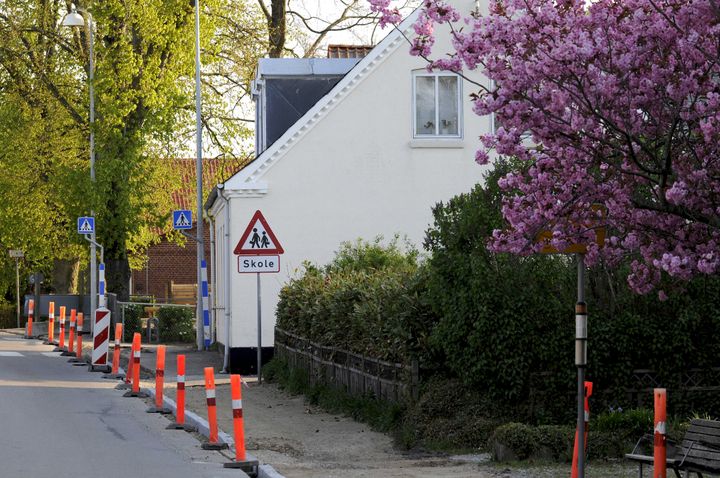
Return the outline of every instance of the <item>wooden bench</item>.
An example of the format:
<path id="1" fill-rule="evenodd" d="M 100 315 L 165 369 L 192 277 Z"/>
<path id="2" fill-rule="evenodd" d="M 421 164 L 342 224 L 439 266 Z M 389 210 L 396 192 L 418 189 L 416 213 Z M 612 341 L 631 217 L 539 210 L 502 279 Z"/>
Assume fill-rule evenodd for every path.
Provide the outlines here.
<path id="1" fill-rule="evenodd" d="M 667 439 L 667 468 L 673 470 L 677 478 L 682 478 L 680 472 L 684 470 L 686 478 L 690 477 L 692 472 L 700 478 L 704 478 L 704 474 L 713 475 L 720 474 L 720 421 L 711 420 L 693 419 L 679 446 Z M 644 435 L 637 443 L 631 453 L 625 455 L 626 459 L 638 462 L 639 468 L 638 476 L 642 478 L 643 464 L 653 465 L 652 448 L 654 435 Z M 649 449 L 649 453 L 642 453 Z"/>
<path id="2" fill-rule="evenodd" d="M 170 286 L 170 301 L 175 304 L 183 304 L 192 305 L 196 304 L 197 294 L 197 289 L 196 284 L 177 284 L 171 281 Z"/>

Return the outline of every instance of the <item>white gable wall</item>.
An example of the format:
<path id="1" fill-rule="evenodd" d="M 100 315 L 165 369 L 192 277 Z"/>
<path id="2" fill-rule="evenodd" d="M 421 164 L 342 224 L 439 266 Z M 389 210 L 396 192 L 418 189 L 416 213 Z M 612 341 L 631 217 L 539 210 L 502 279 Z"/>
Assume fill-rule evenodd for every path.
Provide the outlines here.
<path id="1" fill-rule="evenodd" d="M 260 209 L 286 251 L 280 261 L 280 274 L 262 274 L 263 347 L 272 347 L 276 305 L 280 289 L 290 278 L 299 275 L 304 260 L 323 265 L 333 257 L 341 242 L 361 238 L 370 240 L 381 234 L 388 240 L 396 234 L 407 237 L 420 249 L 426 228 L 432 223 L 431 207 L 471 188 L 480 181 L 485 170 L 474 162 L 474 154 L 479 143 L 476 137 L 490 130 L 490 119 L 475 116 L 467 97 L 477 87 L 464 81 L 463 88 L 463 140 L 412 140 L 412 70 L 425 68 L 425 61 L 409 56 L 407 43 L 403 42 L 366 76 L 352 86 L 352 91 L 338 102 L 286 149 L 285 154 L 263 173 L 251 175 L 247 169 L 226 183 L 226 193 L 231 199 L 230 242 L 233 249 L 256 210 Z M 230 263 L 232 327 L 230 347 L 254 347 L 257 343 L 256 274 L 238 274 L 236 257 L 218 248 L 218 274 Z M 224 212 L 220 211 L 222 201 L 218 199 L 212 209 L 216 219 L 217 242 L 221 241 Z M 221 310 L 218 314 L 218 340 L 225 344 L 224 321 Z M 225 275 L 218 276 L 218 289 L 223 288 Z M 469 10 L 474 1 L 457 1 Z M 246 190 L 257 188 L 257 184 L 267 188 L 260 192 Z"/>

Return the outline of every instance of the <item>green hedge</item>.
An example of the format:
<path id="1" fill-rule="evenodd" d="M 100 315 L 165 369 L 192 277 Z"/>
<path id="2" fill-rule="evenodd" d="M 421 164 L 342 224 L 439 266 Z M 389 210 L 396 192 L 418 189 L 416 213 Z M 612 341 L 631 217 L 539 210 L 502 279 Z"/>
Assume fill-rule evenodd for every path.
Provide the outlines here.
<path id="1" fill-rule="evenodd" d="M 524 257 L 490 253 L 485 247 L 494 229 L 503 227 L 497 180 L 510 166 L 501 162 L 486 180 L 487 184 L 433 207 L 434 220 L 423 243 L 430 256 L 418 266 L 418 252 L 399 247 L 396 242 L 384 247 L 379 241 L 344 244 L 331 264 L 323 266 L 305 264 L 305 271 L 282 289 L 277 312 L 279 326 L 319 343 L 402 363 L 418 358 L 425 379 L 435 374 L 458 381 L 459 386 L 476 392 L 491 404 L 484 413 L 484 418 L 520 421 L 536 425 L 572 424 L 575 416 L 576 370 L 574 366 L 574 306 L 576 299 L 576 270 L 573 257 L 562 255 L 536 255 Z M 590 401 L 592 414 L 619 407 L 652 406 L 652 394 L 646 391 L 634 397 L 624 390 L 639 387 L 633 376 L 633 369 L 656 369 L 658 382 L 670 390 L 668 412 L 686 417 L 694 410 L 720 416 L 720 396 L 716 393 L 683 391 L 683 376 L 689 368 L 720 366 L 720 312 L 715 303 L 720 295 L 720 277 L 701 277 L 670 294 L 670 299 L 661 303 L 655 295 L 640 296 L 629 291 L 625 281 L 625 269 L 609 270 L 601 264 L 588 272 L 589 340 L 587 378 L 596 384 Z"/>
<path id="2" fill-rule="evenodd" d="M 124 307 L 124 322 L 123 341 L 127 342 L 132 341 L 134 333 L 142 333 L 142 323 L 141 319 L 144 312 L 143 306 L 139 305 L 129 305 Z"/>
<path id="3" fill-rule="evenodd" d="M 277 309 L 277 323 L 279 327 L 308 338 L 314 342 L 338 347 L 350 351 L 392 361 L 407 362 L 419 339 L 411 332 L 414 322 L 428 313 L 428 308 L 422 299 L 421 284 L 417 279 L 417 251 L 400 248 L 396 239 L 385 247 L 379 239 L 371 243 L 363 241 L 343 244 L 334 261 L 322 268 L 306 263 L 303 274 L 282 288 Z"/>
<path id="4" fill-rule="evenodd" d="M 194 324 L 194 315 L 193 310 L 189 308 L 171 307 L 161 307 L 157 313 L 157 317 L 159 321 L 159 333 L 161 342 L 193 342 L 195 339 Z"/>

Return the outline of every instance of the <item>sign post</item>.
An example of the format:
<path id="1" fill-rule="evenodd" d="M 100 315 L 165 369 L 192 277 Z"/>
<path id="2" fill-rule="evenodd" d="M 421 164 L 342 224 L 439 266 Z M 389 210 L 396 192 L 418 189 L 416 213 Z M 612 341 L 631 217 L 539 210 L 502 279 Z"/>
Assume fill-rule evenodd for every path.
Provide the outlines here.
<path id="1" fill-rule="evenodd" d="M 585 375 L 587 363 L 587 329 L 588 319 L 587 306 L 585 300 L 585 288 L 586 276 L 585 255 L 587 251 L 587 244 L 571 244 L 563 250 L 559 250 L 550 244 L 553 235 L 551 231 L 541 231 L 535 240 L 543 245 L 539 253 L 548 254 L 560 253 L 567 254 L 575 254 L 577 261 L 577 300 L 575 308 L 576 326 L 575 355 L 575 363 L 577 370 L 577 426 L 576 430 L 577 439 L 575 443 L 577 455 L 577 462 L 572 464 L 578 467 L 572 470 L 572 477 L 585 478 L 585 456 L 586 452 L 585 433 Z M 594 229 L 596 236 L 595 241 L 601 248 L 604 244 L 606 231 L 604 226 L 596 224 L 596 219 L 586 225 L 588 229 Z M 605 220 L 606 208 L 594 204 L 591 209 L 598 214 L 600 219 Z"/>
<path id="2" fill-rule="evenodd" d="M 9 253 L 11 258 L 14 258 L 16 263 L 16 288 L 17 310 L 17 327 L 20 328 L 21 308 L 21 303 L 19 281 L 19 259 L 23 258 L 24 254 L 22 250 L 10 250 Z"/>
<path id="3" fill-rule="evenodd" d="M 279 273 L 279 255 L 283 254 L 284 250 L 261 212 L 257 210 L 250 221 L 233 252 L 238 256 L 238 273 L 255 273 L 257 286 L 257 375 L 258 383 L 262 383 L 261 365 L 262 357 L 262 337 L 261 284 L 260 273 Z"/>
<path id="4" fill-rule="evenodd" d="M 198 296 L 196 299 L 196 342 L 199 350 L 204 349 L 208 351 L 211 339 L 209 331 L 209 302 L 206 296 L 203 295 L 203 291 L 207 292 L 207 267 L 204 259 L 199 262 L 199 268 L 196 280 L 196 284 Z M 172 223 L 173 229 L 178 231 L 184 236 L 196 242 L 196 247 L 199 251 L 205 246 L 200 237 L 184 232 L 193 228 L 192 210 L 173 210 Z M 200 231 L 201 221 L 198 221 L 198 234 Z"/>

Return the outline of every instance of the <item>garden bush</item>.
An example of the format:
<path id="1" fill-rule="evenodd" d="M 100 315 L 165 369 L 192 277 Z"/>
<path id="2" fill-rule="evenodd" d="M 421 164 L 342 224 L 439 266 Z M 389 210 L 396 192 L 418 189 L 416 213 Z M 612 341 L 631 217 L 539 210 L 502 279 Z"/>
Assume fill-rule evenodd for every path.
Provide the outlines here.
<path id="1" fill-rule="evenodd" d="M 161 307 L 157 313 L 157 317 L 159 322 L 159 334 L 161 342 L 193 342 L 195 339 L 193 310 L 189 308 L 179 307 Z"/>
<path id="2" fill-rule="evenodd" d="M 124 308 L 124 328 L 123 333 L 124 341 L 131 341 L 134 333 L 142 333 L 142 323 L 141 318 L 144 311 L 143 306 L 139 305 L 126 305 Z"/>
<path id="3" fill-rule="evenodd" d="M 337 347 L 357 353 L 387 360 L 407 363 L 421 338 L 413 333 L 414 323 L 430 312 L 421 292 L 422 282 L 417 280 L 417 251 L 400 247 L 396 239 L 384 246 L 378 238 L 373 242 L 359 241 L 343 244 L 333 261 L 324 267 L 306 264 L 302 275 L 292 280 L 281 290 L 277 313 L 277 323 L 279 327 L 307 338 L 314 342 Z"/>

